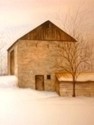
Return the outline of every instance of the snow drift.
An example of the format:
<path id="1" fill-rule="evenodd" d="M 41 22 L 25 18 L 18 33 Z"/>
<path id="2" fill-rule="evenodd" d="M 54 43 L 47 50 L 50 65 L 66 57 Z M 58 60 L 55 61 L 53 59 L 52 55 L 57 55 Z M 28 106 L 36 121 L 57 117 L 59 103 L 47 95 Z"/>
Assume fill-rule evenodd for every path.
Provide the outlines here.
<path id="1" fill-rule="evenodd" d="M 17 87 L 18 83 L 18 80 L 16 76 L 12 75 L 10 76 L 0 76 L 0 88 L 9 88 L 14 87 L 12 88 Z"/>

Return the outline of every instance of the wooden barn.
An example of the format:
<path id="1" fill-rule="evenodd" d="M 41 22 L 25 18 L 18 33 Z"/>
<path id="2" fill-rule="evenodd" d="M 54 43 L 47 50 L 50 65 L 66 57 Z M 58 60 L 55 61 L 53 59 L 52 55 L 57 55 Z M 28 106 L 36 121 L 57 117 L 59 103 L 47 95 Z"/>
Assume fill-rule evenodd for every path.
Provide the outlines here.
<path id="1" fill-rule="evenodd" d="M 55 91 L 55 79 L 56 81 L 55 73 L 58 69 L 55 66 L 57 55 L 57 51 L 60 51 L 58 46 L 63 44 L 65 42 L 76 42 L 76 40 L 72 37 L 66 33 L 50 21 L 47 21 L 45 22 L 36 28 L 26 34 L 17 40 L 8 50 L 8 73 L 12 75 L 16 75 L 18 78 L 18 83 L 19 87 L 28 88 L 26 87 L 32 88 L 38 90 L 44 90 L 51 91 Z"/>
<path id="2" fill-rule="evenodd" d="M 87 73 L 81 73 L 77 78 L 75 86 L 75 92 L 76 96 L 94 96 L 94 73 L 90 73 L 86 72 Z M 72 76 L 70 74 L 66 73 L 57 73 L 56 76 L 56 92 L 61 96 L 72 96 L 73 94 L 73 87 Z"/>

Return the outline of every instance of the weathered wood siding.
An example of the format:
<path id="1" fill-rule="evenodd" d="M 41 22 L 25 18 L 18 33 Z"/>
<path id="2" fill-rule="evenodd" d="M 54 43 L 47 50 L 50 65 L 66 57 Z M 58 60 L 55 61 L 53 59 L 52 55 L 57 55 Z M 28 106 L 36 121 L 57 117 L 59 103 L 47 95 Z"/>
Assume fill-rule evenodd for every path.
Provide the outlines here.
<path id="1" fill-rule="evenodd" d="M 94 82 L 78 82 L 77 84 L 76 82 L 75 88 L 76 96 L 94 96 Z M 73 86 L 72 82 L 58 82 L 59 86 L 59 92 L 60 96 L 72 96 L 73 92 Z"/>
<path id="2" fill-rule="evenodd" d="M 89 82 L 85 82 L 76 84 L 76 95 L 79 96 L 83 96 L 81 95 L 86 96 L 94 96 L 94 82 L 87 81 Z"/>
<path id="3" fill-rule="evenodd" d="M 60 85 L 59 90 L 60 96 L 72 96 L 72 94 L 73 88 L 72 90 L 73 86 L 72 83 L 68 82 L 63 82 L 58 84 L 60 84 L 59 87 Z"/>
<path id="4" fill-rule="evenodd" d="M 46 21 L 46 22 L 36 28 L 28 33 L 19 39 L 26 40 L 40 40 L 55 41 L 61 41 L 61 42 L 65 41 L 76 42 L 76 40 L 72 37 L 66 33 L 54 24 L 52 22 L 48 21 Z"/>
<path id="5" fill-rule="evenodd" d="M 60 94 L 60 85 L 58 80 L 56 76 L 55 86 L 55 90 L 58 94 L 59 96 Z"/>

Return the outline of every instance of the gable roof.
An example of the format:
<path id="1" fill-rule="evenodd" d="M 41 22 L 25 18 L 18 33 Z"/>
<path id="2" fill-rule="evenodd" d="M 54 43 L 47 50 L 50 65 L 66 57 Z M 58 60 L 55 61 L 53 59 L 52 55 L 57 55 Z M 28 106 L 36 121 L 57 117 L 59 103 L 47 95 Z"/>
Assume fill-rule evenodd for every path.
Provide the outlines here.
<path id="1" fill-rule="evenodd" d="M 8 50 L 19 40 L 35 40 L 50 41 L 63 41 L 76 42 L 76 40 L 72 37 L 66 33 L 61 29 L 54 24 L 50 21 L 49 20 L 45 22 L 34 29 L 18 39 Z"/>
<path id="2" fill-rule="evenodd" d="M 53 41 L 75 41 L 74 38 L 73 38 L 58 27 L 50 21 L 49 20 L 45 22 L 28 33 L 19 39 L 26 40 L 24 39 L 33 40 L 45 40 L 50 41 L 48 40 Z"/>

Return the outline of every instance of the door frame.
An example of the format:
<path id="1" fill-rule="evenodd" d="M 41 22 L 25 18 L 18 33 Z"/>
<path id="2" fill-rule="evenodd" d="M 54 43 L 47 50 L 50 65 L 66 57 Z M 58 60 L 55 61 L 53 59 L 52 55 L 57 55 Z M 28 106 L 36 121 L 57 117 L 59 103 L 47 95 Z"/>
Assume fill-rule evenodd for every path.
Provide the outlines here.
<path id="1" fill-rule="evenodd" d="M 13 75 L 14 75 L 15 69 L 15 55 L 14 48 L 10 53 L 10 74 Z"/>
<path id="2" fill-rule="evenodd" d="M 35 75 L 35 89 L 38 90 L 37 85 L 37 77 L 43 77 L 43 91 L 44 89 L 44 75 Z"/>

